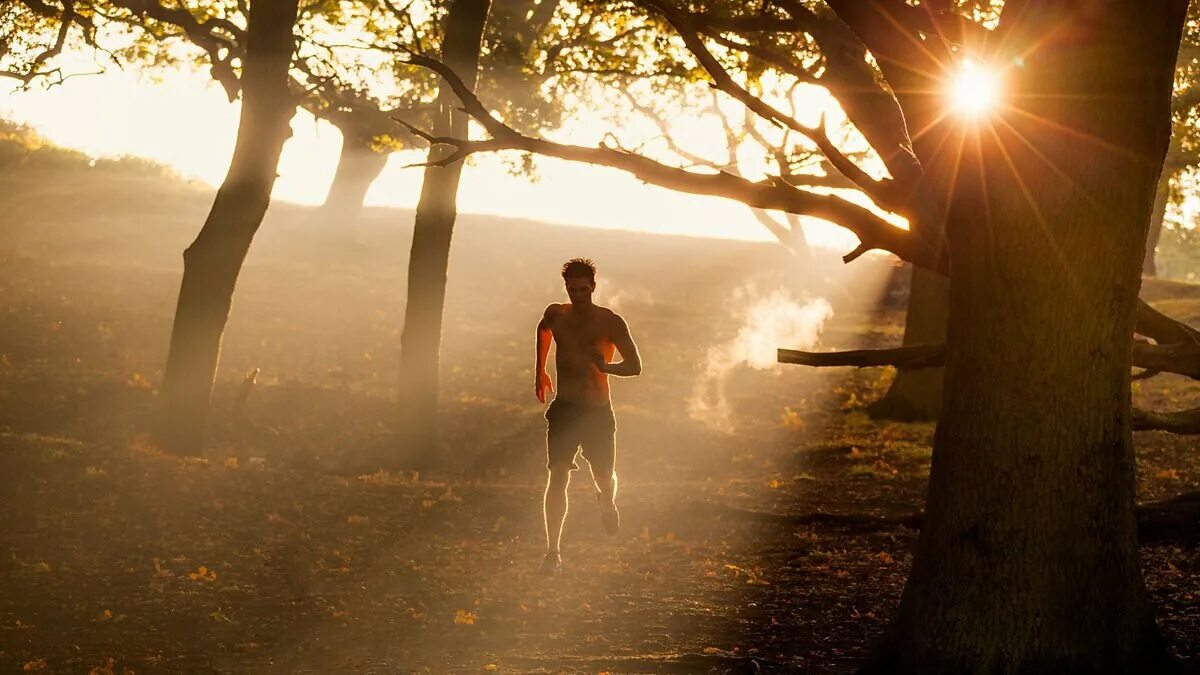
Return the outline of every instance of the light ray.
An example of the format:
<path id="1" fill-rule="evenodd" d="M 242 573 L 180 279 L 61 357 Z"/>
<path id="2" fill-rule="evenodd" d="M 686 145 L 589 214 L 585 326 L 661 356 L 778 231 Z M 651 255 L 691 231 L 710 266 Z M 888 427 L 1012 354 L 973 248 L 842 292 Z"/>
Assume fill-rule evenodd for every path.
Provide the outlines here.
<path id="1" fill-rule="evenodd" d="M 1133 159 L 1141 161 L 1145 159 L 1134 152 L 1088 133 L 1080 131 L 1063 124 L 1020 109 L 1012 106 L 1006 106 L 1006 111 L 1017 114 L 1035 123 L 1049 128 L 1055 131 L 1067 134 L 1071 136 L 1096 146 L 1127 157 Z"/>
<path id="2" fill-rule="evenodd" d="M 1044 232 L 1047 243 L 1060 262 L 1067 277 L 1076 292 L 1083 293 L 1082 284 L 1076 276 L 1057 238 L 1053 235 L 1041 210 L 1038 206 L 1029 188 L 1006 148 L 1001 137 L 992 125 L 988 125 L 987 129 L 993 138 L 995 145 L 1032 211 L 1038 224 Z"/>

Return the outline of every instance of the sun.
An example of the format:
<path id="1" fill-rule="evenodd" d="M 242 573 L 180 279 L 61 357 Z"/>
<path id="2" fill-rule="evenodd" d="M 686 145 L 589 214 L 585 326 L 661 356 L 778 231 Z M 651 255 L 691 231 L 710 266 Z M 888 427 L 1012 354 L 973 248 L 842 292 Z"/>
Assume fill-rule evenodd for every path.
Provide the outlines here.
<path id="1" fill-rule="evenodd" d="M 972 116 L 984 115 L 994 108 L 998 101 L 1000 92 L 999 79 L 995 73 L 971 60 L 964 60 L 949 82 L 949 96 L 952 107 L 961 114 Z"/>

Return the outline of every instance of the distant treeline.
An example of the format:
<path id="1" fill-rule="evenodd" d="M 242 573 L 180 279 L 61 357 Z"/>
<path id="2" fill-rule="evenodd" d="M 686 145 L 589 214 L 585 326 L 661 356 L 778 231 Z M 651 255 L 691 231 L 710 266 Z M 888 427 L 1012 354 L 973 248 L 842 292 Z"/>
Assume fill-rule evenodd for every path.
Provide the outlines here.
<path id="1" fill-rule="evenodd" d="M 184 181 L 170 166 L 144 158 L 126 155 L 112 158 L 95 158 L 81 151 L 60 146 L 38 133 L 33 127 L 0 117 L 0 171 L 7 171 L 17 167 L 60 170 L 68 169 L 94 168 L 160 179 L 165 178 Z"/>

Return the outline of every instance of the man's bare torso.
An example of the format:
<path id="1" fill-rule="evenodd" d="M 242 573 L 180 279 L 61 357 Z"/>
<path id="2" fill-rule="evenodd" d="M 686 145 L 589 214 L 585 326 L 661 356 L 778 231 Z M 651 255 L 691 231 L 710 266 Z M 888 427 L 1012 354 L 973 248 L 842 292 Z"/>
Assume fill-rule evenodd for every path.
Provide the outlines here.
<path id="1" fill-rule="evenodd" d="M 585 311 L 579 311 L 569 304 L 554 304 L 547 308 L 545 318 L 546 326 L 551 330 L 556 348 L 555 360 L 557 372 L 557 397 L 567 401 L 607 406 L 610 402 L 608 375 L 596 368 L 594 354 L 598 353 L 607 362 L 612 362 L 616 349 L 614 342 L 614 327 L 621 319 L 608 308 L 592 305 Z"/>

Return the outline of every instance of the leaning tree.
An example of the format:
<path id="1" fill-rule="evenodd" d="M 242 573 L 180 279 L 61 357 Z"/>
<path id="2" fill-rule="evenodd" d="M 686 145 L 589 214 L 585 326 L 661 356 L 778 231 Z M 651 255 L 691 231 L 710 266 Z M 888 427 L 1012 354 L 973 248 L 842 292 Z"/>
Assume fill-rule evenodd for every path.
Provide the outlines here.
<path id="1" fill-rule="evenodd" d="M 867 672 L 1152 672 L 1169 667 L 1141 576 L 1136 542 L 1129 378 L 1131 365 L 1159 360 L 1161 369 L 1180 368 L 1179 352 L 1196 346 L 1187 328 L 1137 303 L 1140 271 L 1155 188 L 1170 139 L 1172 79 L 1187 1 L 1067 0 L 1052 2 L 1009 1 L 996 13 L 960 13 L 956 2 L 771 0 L 763 6 L 635 0 L 622 6 L 658 17 L 710 76 L 714 86 L 761 116 L 815 138 L 833 165 L 884 209 L 907 216 L 911 229 L 897 229 L 872 211 L 838 196 L 807 191 L 769 177 L 756 181 L 728 174 L 690 171 L 617 149 L 564 144 L 520 134 L 496 117 L 440 63 L 414 58 L 453 82 L 466 108 L 488 131 L 488 138 L 433 137 L 454 150 L 444 161 L 457 161 L 473 152 L 515 149 L 627 170 L 646 182 L 681 191 L 724 196 L 754 206 L 828 219 L 853 231 L 862 242 L 846 259 L 880 248 L 949 280 L 947 341 L 924 359 L 945 364 L 944 402 L 935 437 L 925 522 L 900 606 Z M 826 141 L 820 130 L 807 127 L 739 84 L 738 55 L 755 50 L 786 74 L 798 36 L 814 41 L 826 58 L 854 60 L 857 86 L 830 90 L 888 167 L 888 177 L 873 178 Z M 1003 71 L 1006 103 L 989 116 L 969 119 L 948 114 L 942 91 L 962 60 L 969 57 Z M 1168 344 L 1130 346 L 1135 330 Z M 879 127 L 880 145 L 862 127 Z"/>
<path id="2" fill-rule="evenodd" d="M 146 68 L 177 66 L 188 61 L 205 66 L 232 102 L 240 97 L 242 102 L 237 138 L 229 170 L 199 235 L 184 253 L 184 269 L 161 390 L 161 407 L 155 434 L 164 449 L 179 454 L 200 454 L 224 329 L 230 309 L 236 281 L 253 238 L 267 210 L 283 145 L 291 134 L 290 121 L 300 103 L 316 108 L 323 97 L 342 92 L 353 68 L 335 60 L 312 36 L 361 27 L 363 13 L 353 4 L 319 3 L 301 8 L 296 0 L 220 0 L 165 4 L 156 0 L 18 0 L 22 17 L 55 26 L 59 37 L 21 70 L 11 71 L 23 79 L 57 75 L 49 62 L 74 40 L 98 49 L 111 46 L 107 54 L 114 61 Z"/>

